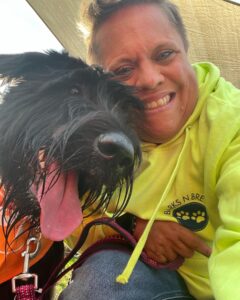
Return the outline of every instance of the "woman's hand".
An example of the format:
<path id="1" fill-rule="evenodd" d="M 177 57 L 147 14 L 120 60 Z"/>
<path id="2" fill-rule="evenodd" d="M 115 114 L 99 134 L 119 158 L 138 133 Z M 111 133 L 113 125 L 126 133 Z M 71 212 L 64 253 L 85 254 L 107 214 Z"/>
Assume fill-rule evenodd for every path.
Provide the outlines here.
<path id="1" fill-rule="evenodd" d="M 168 221 L 155 221 L 151 229 L 144 249 L 147 255 L 154 260 L 160 263 L 165 263 L 170 262 L 174 260 L 179 256 L 186 258 L 190 258 L 194 253 L 196 251 L 208 257 L 211 253 L 211 248 L 199 237 L 195 233 L 179 224 L 174 222 Z M 147 221 L 137 218 L 136 221 L 136 226 L 134 232 L 134 236 L 138 241 L 147 224 Z"/>

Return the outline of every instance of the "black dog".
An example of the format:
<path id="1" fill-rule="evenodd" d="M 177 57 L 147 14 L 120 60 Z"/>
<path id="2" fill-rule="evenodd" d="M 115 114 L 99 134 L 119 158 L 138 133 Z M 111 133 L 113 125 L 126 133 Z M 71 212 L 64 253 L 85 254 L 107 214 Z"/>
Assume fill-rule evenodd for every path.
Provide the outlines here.
<path id="1" fill-rule="evenodd" d="M 41 227 L 41 232 L 48 238 L 55 241 L 60 241 L 70 234 L 75 227 L 82 222 L 82 211 L 95 203 L 95 211 L 106 209 L 116 189 L 123 194 L 122 199 L 115 208 L 115 215 L 121 212 L 127 204 L 131 195 L 135 165 L 139 163 L 141 158 L 140 145 L 134 129 L 138 126 L 138 121 L 142 119 L 142 104 L 133 95 L 131 89 L 113 80 L 110 75 L 95 67 L 90 67 L 81 60 L 69 57 L 66 53 L 59 53 L 52 51 L 45 54 L 41 53 L 28 53 L 16 55 L 0 55 L 0 73 L 4 77 L 8 77 L 9 83 L 13 77 L 18 81 L 16 85 L 9 88 L 0 107 L 0 168 L 1 184 L 4 189 L 3 210 L 2 222 L 8 210 L 12 211 L 5 232 L 6 240 L 15 224 L 23 220 L 27 220 L 28 231 Z M 40 268 L 46 269 L 44 265 Z"/>

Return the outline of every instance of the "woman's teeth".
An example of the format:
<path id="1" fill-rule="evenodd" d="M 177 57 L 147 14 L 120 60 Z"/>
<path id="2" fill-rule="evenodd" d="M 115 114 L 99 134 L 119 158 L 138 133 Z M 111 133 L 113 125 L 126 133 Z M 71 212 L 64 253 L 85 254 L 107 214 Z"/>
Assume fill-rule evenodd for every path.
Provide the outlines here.
<path id="1" fill-rule="evenodd" d="M 149 102 L 150 103 L 145 103 L 144 105 L 146 109 L 153 109 L 164 106 L 165 105 L 169 103 L 171 98 L 170 95 L 166 95 L 166 96 L 162 98 L 155 101 Z"/>

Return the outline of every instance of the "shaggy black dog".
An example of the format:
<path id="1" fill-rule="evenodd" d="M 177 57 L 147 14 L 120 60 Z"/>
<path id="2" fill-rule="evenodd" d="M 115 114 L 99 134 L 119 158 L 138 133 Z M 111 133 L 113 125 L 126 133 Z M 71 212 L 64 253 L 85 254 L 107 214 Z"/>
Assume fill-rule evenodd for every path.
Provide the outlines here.
<path id="1" fill-rule="evenodd" d="M 27 232 L 40 227 L 43 235 L 54 241 L 60 241 L 70 234 L 73 229 L 82 222 L 82 211 L 94 204 L 95 210 L 106 209 L 114 193 L 117 189 L 122 196 L 115 208 L 116 215 L 124 209 L 131 195 L 134 170 L 141 158 L 139 142 L 134 130 L 142 116 L 142 105 L 133 95 L 129 88 L 111 79 L 111 74 L 107 74 L 97 67 L 90 67 L 81 60 L 69 57 L 66 53 L 59 53 L 52 51 L 46 53 L 29 53 L 14 55 L 0 55 L 0 73 L 4 77 L 8 77 L 8 84 L 15 77 L 15 84 L 9 87 L 0 106 L 0 168 L 1 184 L 4 189 L 5 195 L 3 201 L 2 223 L 7 220 L 5 234 L 6 240 L 15 224 L 26 219 L 28 225 Z M 10 218 L 5 215 L 11 210 Z M 42 269 L 46 269 L 46 263 Z"/>

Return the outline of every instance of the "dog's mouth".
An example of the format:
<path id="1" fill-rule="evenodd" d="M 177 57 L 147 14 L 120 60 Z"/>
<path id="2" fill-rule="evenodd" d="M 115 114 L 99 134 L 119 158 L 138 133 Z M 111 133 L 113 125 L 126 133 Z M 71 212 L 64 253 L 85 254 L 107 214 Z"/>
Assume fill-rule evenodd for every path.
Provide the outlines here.
<path id="1" fill-rule="evenodd" d="M 40 225 L 42 234 L 47 238 L 54 241 L 61 241 L 71 234 L 74 229 L 81 224 L 83 218 L 81 206 L 78 194 L 78 178 L 77 173 L 73 171 L 69 171 L 65 173 L 56 174 L 58 167 L 56 163 L 52 163 L 50 166 L 49 171 L 43 186 L 42 182 L 38 188 L 37 197 L 41 208 Z M 44 189 L 45 193 L 41 193 Z"/>
<path id="2" fill-rule="evenodd" d="M 36 184 L 35 193 L 41 208 L 40 221 L 40 226 L 42 234 L 50 240 L 59 241 L 63 240 L 73 232 L 81 223 L 83 219 L 83 215 L 82 211 L 94 204 L 94 212 L 100 210 L 105 212 L 116 190 L 119 192 L 117 204 L 113 210 L 117 213 L 123 209 L 129 201 L 132 189 L 134 166 L 140 162 L 140 149 L 134 147 L 128 137 L 120 133 L 114 132 L 110 132 L 100 135 L 96 138 L 90 151 L 92 152 L 88 161 L 78 163 L 81 159 L 82 153 L 75 152 L 71 152 L 72 147 L 66 150 L 67 156 L 73 159 L 65 160 L 65 164 L 57 161 L 51 162 L 44 155 L 44 151 L 39 153 L 39 160 L 41 169 L 43 173 Z M 83 200 L 81 205 L 80 199 Z M 59 168 L 64 165 L 64 168 Z"/>

